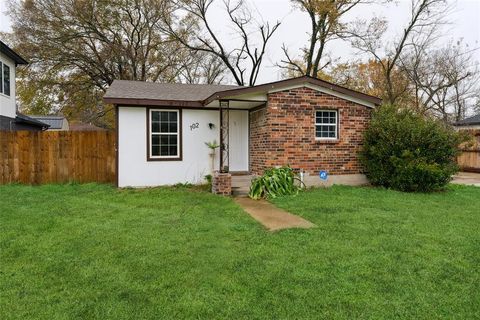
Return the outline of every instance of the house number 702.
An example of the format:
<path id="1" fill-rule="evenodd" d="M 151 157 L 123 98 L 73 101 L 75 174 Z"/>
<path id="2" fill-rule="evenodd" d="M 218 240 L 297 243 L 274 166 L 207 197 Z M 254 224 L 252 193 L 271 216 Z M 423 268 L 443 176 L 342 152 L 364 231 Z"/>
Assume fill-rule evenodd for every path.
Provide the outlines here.
<path id="1" fill-rule="evenodd" d="M 194 123 L 190 125 L 190 129 L 191 131 L 195 129 L 198 129 L 199 127 L 199 123 L 197 122 L 198 123 Z"/>

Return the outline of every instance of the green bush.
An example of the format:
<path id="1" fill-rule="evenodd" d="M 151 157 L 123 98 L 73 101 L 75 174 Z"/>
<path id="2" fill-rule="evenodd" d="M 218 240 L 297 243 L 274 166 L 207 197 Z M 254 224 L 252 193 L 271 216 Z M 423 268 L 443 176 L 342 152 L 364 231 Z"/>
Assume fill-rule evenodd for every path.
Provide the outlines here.
<path id="1" fill-rule="evenodd" d="M 426 192 L 438 189 L 446 185 L 451 179 L 452 175 L 458 171 L 455 158 L 459 151 L 459 144 L 463 141 L 462 136 L 439 121 L 427 118 L 407 110 L 398 110 L 393 106 L 383 106 L 374 111 L 370 125 L 364 136 L 364 145 L 361 154 L 361 160 L 367 171 L 367 176 L 372 184 L 386 187 L 403 191 L 415 191 Z"/>
<path id="2" fill-rule="evenodd" d="M 279 196 L 298 194 L 301 182 L 300 179 L 296 177 L 293 171 L 290 167 L 282 167 L 280 168 L 274 168 L 266 170 L 263 175 L 253 180 L 250 188 L 249 195 L 250 198 L 257 200 L 261 198 L 275 198 Z"/>

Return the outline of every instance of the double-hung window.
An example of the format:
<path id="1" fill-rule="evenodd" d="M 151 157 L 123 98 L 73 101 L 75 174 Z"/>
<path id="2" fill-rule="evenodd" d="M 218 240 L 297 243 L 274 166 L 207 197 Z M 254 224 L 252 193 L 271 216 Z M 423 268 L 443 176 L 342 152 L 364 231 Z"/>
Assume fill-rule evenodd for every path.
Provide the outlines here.
<path id="1" fill-rule="evenodd" d="M 0 93 L 3 93 L 3 64 L 0 60 Z"/>
<path id="2" fill-rule="evenodd" d="M 150 131 L 149 137 L 149 159 L 156 160 L 177 160 L 181 158 L 180 133 L 180 110 L 158 110 L 150 109 L 149 119 L 150 119 L 149 127 Z"/>
<path id="3" fill-rule="evenodd" d="M 10 68 L 9 66 L 5 64 L 0 62 L 0 93 L 2 93 L 8 96 L 10 96 Z"/>
<path id="4" fill-rule="evenodd" d="M 317 110 L 315 113 L 315 137 L 317 140 L 338 139 L 338 110 Z"/>

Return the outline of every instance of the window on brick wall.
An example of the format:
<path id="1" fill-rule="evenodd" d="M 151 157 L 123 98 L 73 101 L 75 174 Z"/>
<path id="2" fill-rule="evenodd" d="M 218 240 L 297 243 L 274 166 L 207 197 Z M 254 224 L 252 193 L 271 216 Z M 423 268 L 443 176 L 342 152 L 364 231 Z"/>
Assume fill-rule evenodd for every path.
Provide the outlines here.
<path id="1" fill-rule="evenodd" d="M 315 123 L 315 136 L 317 140 L 330 139 L 338 139 L 338 111 L 334 110 L 317 110 L 315 116 L 316 120 Z"/>

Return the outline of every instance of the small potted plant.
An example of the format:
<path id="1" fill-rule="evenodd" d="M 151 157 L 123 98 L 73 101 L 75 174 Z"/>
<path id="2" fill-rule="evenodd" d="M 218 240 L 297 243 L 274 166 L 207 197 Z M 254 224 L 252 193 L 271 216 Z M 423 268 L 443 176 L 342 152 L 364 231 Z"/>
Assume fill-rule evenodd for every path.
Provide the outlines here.
<path id="1" fill-rule="evenodd" d="M 211 170 L 212 174 L 213 174 L 215 167 L 215 163 L 216 149 L 220 147 L 220 146 L 215 139 L 213 142 L 205 142 L 205 144 L 211 151 L 209 155 L 210 155 L 211 159 Z"/>

